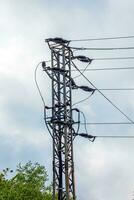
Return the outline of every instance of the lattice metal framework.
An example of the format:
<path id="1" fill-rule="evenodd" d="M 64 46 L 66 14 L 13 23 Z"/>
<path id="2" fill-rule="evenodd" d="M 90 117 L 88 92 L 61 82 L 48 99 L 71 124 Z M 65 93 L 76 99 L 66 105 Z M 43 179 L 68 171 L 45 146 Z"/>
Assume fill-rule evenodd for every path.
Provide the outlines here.
<path id="1" fill-rule="evenodd" d="M 73 150 L 73 131 L 74 131 L 72 126 L 73 122 L 72 117 L 72 96 L 71 91 L 72 87 L 71 78 L 71 51 L 69 47 L 69 42 L 65 40 L 56 38 L 55 40 L 51 38 L 46 40 L 51 50 L 51 67 L 47 70 L 47 74 L 48 74 L 52 81 L 52 115 L 49 121 L 47 118 L 47 121 L 52 129 L 53 145 L 53 200 L 55 200 L 58 194 L 58 200 L 76 200 L 75 192 L 74 173 Z"/>

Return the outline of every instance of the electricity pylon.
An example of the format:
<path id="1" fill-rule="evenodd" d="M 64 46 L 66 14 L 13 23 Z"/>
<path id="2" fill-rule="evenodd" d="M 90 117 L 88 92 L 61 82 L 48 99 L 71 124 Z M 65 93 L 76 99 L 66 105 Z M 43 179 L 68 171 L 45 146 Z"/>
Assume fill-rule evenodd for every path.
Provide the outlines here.
<path id="1" fill-rule="evenodd" d="M 48 44 L 51 51 L 51 67 L 48 67 L 46 71 L 51 79 L 52 85 L 52 105 L 51 110 L 52 110 L 50 118 L 46 118 L 47 122 L 51 128 L 51 130 L 53 141 L 53 200 L 55 200 L 58 194 L 58 200 L 76 200 L 75 189 L 74 173 L 73 150 L 73 140 L 74 130 L 72 126 L 73 125 L 72 114 L 72 93 L 71 70 L 71 59 L 72 53 L 69 47 L 69 41 L 59 38 L 50 38 L 46 40 Z"/>

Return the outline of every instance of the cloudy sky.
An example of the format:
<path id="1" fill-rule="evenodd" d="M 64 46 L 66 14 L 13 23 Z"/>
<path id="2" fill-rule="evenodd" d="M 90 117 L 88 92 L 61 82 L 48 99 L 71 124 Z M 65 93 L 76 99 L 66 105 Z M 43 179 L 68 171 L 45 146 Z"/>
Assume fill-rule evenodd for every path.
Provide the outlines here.
<path id="1" fill-rule="evenodd" d="M 0 104 L 0 147 L 1 151 L 0 156 L 0 169 L 7 167 L 14 168 L 20 162 L 24 163 L 30 160 L 34 162 L 36 161 L 46 166 L 51 182 L 52 180 L 52 150 L 51 139 L 45 127 L 43 120 L 43 107 L 34 83 L 34 70 L 36 66 L 40 61 L 50 59 L 50 52 L 44 40 L 49 37 L 62 37 L 66 39 L 76 39 L 106 37 L 134 35 L 133 19 L 134 19 L 134 0 L 93 0 L 95 1 L 78 0 L 71 1 L 59 0 L 55 1 L 49 0 L 0 0 L 0 89 L 1 93 Z M 77 199 L 84 200 L 90 199 L 95 200 L 131 200 L 134 187 L 134 161 L 133 157 L 134 145 L 134 140 L 126 139 L 98 139 L 93 143 L 78 137 L 74 143 L 75 170 Z M 88 122 L 126 122 L 127 120 L 100 95 L 96 92 L 89 100 L 77 106 L 85 113 Z M 99 88 L 134 88 L 134 79 L 133 71 L 119 71 L 102 71 L 86 72 L 85 75 Z M 134 95 L 133 91 L 105 91 L 104 94 L 114 102 L 124 112 L 134 120 Z M 90 134 L 99 135 L 134 135 L 133 130 L 133 125 L 120 125 L 116 126 L 88 126 L 88 130 Z M 102 47 L 109 47 L 134 46 L 134 39 L 124 39 L 126 40 L 106 41 L 99 41 L 72 43 L 73 46 Z M 79 52 L 92 58 L 101 57 L 115 57 L 134 56 L 134 50 L 105 52 L 87 51 L 89 52 Z M 117 61 L 95 61 L 89 66 L 93 68 L 110 67 L 133 67 L 133 60 L 119 60 Z M 50 99 L 50 87 L 46 84 L 49 80 L 40 68 L 37 77 L 45 99 L 49 105 Z M 88 96 L 83 91 L 77 91 L 73 93 L 75 103 L 78 98 Z M 81 77 L 75 80 L 79 84 L 89 84 Z M 81 68 L 86 65 L 80 65 Z"/>

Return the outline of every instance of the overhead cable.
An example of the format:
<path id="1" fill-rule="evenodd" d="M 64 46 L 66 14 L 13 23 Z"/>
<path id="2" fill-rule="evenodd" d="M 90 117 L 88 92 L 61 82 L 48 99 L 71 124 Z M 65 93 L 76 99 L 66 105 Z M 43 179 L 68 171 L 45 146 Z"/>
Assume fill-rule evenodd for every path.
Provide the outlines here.
<path id="1" fill-rule="evenodd" d="M 125 117 L 132 123 L 134 123 L 134 121 L 128 116 L 118 107 L 107 97 L 91 82 L 87 77 L 83 74 L 82 73 L 74 63 L 73 61 L 72 63 L 73 65 L 85 79 L 99 92 L 110 104 L 114 107 Z"/>
<path id="2" fill-rule="evenodd" d="M 94 94 L 92 92 L 90 95 L 83 99 L 74 103 L 72 106 L 73 107 L 76 105 L 86 101 L 87 100 Z"/>
<path id="3" fill-rule="evenodd" d="M 37 71 L 41 63 L 42 65 L 42 62 L 41 62 L 39 62 L 36 67 L 34 73 L 34 78 L 36 86 L 42 101 L 45 108 L 46 105 L 41 91 L 37 81 Z"/>
<path id="4" fill-rule="evenodd" d="M 134 68 L 134 67 L 112 67 L 108 68 L 97 68 L 83 69 L 78 69 L 81 71 L 85 70 L 84 71 L 84 72 L 87 71 L 95 71 L 108 70 L 133 70 Z M 79 71 L 75 69 L 73 70 L 70 71 Z"/>
<path id="5" fill-rule="evenodd" d="M 127 57 L 102 57 L 94 58 L 90 58 L 92 61 L 97 60 L 101 61 L 104 60 L 129 60 L 134 59 L 134 56 L 129 56 Z"/>
<path id="6" fill-rule="evenodd" d="M 134 88 L 98 88 L 98 89 L 89 88 L 90 93 L 92 91 L 93 94 L 96 90 L 100 90 L 100 91 L 134 91 Z M 85 91 L 86 91 L 86 88 L 88 92 L 88 86 L 78 86 L 78 88 L 82 89 L 82 87 L 84 88 L 85 87 Z M 87 87 L 87 88 L 86 87 Z M 84 90 L 84 89 L 83 90 Z"/>
<path id="7" fill-rule="evenodd" d="M 46 104 L 43 96 L 38 83 L 37 78 L 37 71 L 41 63 L 42 64 L 44 62 L 45 63 L 46 62 L 50 62 L 48 61 L 43 61 L 43 62 L 39 62 L 36 67 L 34 73 L 34 78 L 36 86 L 42 101 L 44 109 L 44 118 L 46 126 L 52 138 L 53 138 L 52 134 L 48 126 L 48 124 L 46 120 L 47 116 L 46 118 Z"/>
<path id="8" fill-rule="evenodd" d="M 105 51 L 118 50 L 133 50 L 134 49 L 133 45 L 132 47 L 107 47 L 103 48 L 99 47 L 72 47 L 70 46 L 71 49 L 76 50 L 85 50 L 83 51 L 87 50 L 91 51 L 89 50 L 94 51 L 94 50 L 97 51 L 104 51 L 107 50 Z"/>
<path id="9" fill-rule="evenodd" d="M 99 58 L 95 58 L 91 60 L 100 60 L 98 61 L 105 60 L 123 60 L 130 59 L 134 59 L 134 56 L 130 56 L 132 57 L 109 57 Z"/>
<path id="10" fill-rule="evenodd" d="M 87 125 L 134 125 L 134 124 L 133 124 L 130 122 L 86 122 L 86 126 Z M 84 125 L 85 125 L 85 123 L 82 122 L 79 124 Z"/>
<path id="11" fill-rule="evenodd" d="M 105 37 L 97 38 L 93 38 L 79 39 L 78 40 L 76 39 L 70 40 L 70 42 L 79 42 L 83 41 L 81 42 L 86 41 L 91 41 L 104 40 L 111 40 L 124 39 L 129 39 L 134 38 L 134 35 L 130 36 L 124 36 L 110 37 Z"/>
<path id="12" fill-rule="evenodd" d="M 84 125 L 86 133 L 86 135 L 88 131 L 87 130 L 86 121 L 86 117 L 83 111 L 80 111 L 80 112 L 83 116 L 84 121 Z"/>
<path id="13" fill-rule="evenodd" d="M 99 135 L 101 136 L 97 135 L 94 137 L 105 138 L 125 138 L 123 139 L 128 138 L 134 138 L 134 136 L 127 136 L 115 135 L 117 136 L 113 135 L 108 135 L 110 136 L 106 135 Z"/>
<path id="14" fill-rule="evenodd" d="M 92 135 L 85 133 L 78 133 L 80 134 L 76 134 L 76 136 L 80 136 L 90 140 L 91 142 L 95 142 L 93 141 L 97 138 L 109 138 L 124 139 L 132 139 L 133 138 L 134 140 L 134 135 Z"/>
<path id="15" fill-rule="evenodd" d="M 97 90 L 104 91 L 133 91 L 134 89 L 134 88 L 100 88 Z"/>
<path id="16" fill-rule="evenodd" d="M 82 71 L 83 74 L 87 69 L 90 64 L 90 61 Z M 81 76 L 81 74 L 78 75 L 72 78 L 75 79 Z"/>

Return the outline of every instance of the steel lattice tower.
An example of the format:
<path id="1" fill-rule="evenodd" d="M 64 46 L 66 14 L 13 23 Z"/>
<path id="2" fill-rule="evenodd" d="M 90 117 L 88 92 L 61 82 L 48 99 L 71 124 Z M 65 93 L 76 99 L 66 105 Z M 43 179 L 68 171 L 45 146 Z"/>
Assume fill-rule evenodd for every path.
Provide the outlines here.
<path id="1" fill-rule="evenodd" d="M 51 106 L 52 112 L 52 116 L 49 118 L 47 118 L 47 122 L 51 128 L 52 132 L 53 142 L 53 200 L 55 200 L 58 194 L 58 200 L 76 200 L 75 192 L 74 173 L 73 150 L 73 131 L 74 131 L 72 126 L 73 122 L 72 117 L 72 99 L 71 68 L 71 51 L 69 47 L 69 41 L 64 40 L 59 38 L 51 38 L 46 40 L 48 44 L 51 51 L 51 67 L 47 70 L 47 74 L 48 74 L 52 81 L 52 108 Z"/>

